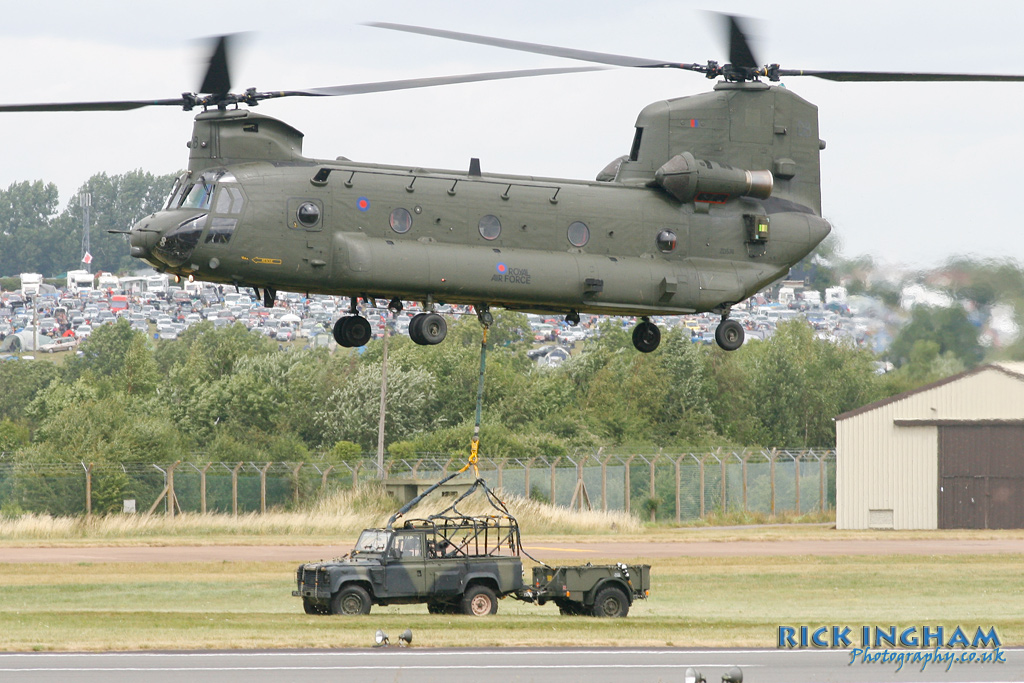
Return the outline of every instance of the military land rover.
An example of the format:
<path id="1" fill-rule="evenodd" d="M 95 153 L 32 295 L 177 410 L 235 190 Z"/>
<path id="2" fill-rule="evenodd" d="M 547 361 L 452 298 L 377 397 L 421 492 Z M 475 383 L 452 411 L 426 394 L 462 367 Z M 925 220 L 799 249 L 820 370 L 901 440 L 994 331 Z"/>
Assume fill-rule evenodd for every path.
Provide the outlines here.
<path id="1" fill-rule="evenodd" d="M 513 519 L 490 516 L 447 518 L 440 520 L 410 519 L 397 528 L 364 529 L 350 554 L 342 558 L 300 565 L 297 572 L 297 589 L 291 594 L 302 597 L 306 614 L 366 615 L 372 605 L 426 603 L 431 613 L 460 613 L 478 616 L 495 614 L 499 600 L 523 589 L 523 566 L 521 562 L 518 527 Z"/>

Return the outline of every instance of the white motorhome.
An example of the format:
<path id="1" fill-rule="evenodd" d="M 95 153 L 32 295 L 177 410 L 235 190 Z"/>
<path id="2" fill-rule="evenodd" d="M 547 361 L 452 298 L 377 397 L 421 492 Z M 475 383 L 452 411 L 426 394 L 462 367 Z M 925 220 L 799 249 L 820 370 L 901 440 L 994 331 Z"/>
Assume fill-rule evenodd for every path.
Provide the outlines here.
<path id="1" fill-rule="evenodd" d="M 169 277 L 163 273 L 158 275 L 148 276 L 145 281 L 146 283 L 146 291 L 151 293 L 162 294 L 166 293 L 169 282 Z"/>
<path id="2" fill-rule="evenodd" d="M 43 282 L 43 275 L 36 273 L 22 273 L 20 276 L 22 293 L 26 296 L 34 296 L 39 294 L 40 287 Z"/>
<path id="3" fill-rule="evenodd" d="M 72 270 L 67 272 L 67 289 L 71 294 L 92 291 L 94 288 L 94 276 L 89 272 L 85 270 Z"/>
<path id="4" fill-rule="evenodd" d="M 104 291 L 121 292 L 121 285 L 120 278 L 108 272 L 100 272 L 97 277 L 97 288 Z"/>

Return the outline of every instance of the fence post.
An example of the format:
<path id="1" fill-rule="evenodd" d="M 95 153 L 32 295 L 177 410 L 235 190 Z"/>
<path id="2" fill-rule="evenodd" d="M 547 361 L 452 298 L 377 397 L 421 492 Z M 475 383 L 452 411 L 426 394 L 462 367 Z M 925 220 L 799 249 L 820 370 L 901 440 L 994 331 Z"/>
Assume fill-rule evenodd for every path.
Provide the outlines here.
<path id="1" fill-rule="evenodd" d="M 562 456 L 556 456 L 550 466 L 550 501 L 552 506 L 556 505 L 556 467 Z"/>
<path id="2" fill-rule="evenodd" d="M 91 499 L 92 495 L 92 475 L 93 463 L 89 463 L 86 467 L 83 462 L 83 466 L 85 470 L 86 482 L 86 495 L 85 499 L 86 507 L 86 516 L 91 518 L 92 507 L 92 503 Z"/>
<path id="3" fill-rule="evenodd" d="M 167 469 L 167 516 L 173 518 L 175 514 L 175 509 L 178 504 L 175 493 L 174 484 L 174 472 L 180 461 L 176 461 Z"/>
<path id="4" fill-rule="evenodd" d="M 531 458 L 525 463 L 524 474 L 524 484 L 525 492 L 524 496 L 528 501 L 531 497 L 530 484 L 530 478 L 531 468 L 535 458 Z"/>
<path id="5" fill-rule="evenodd" d="M 723 515 L 727 513 L 727 477 L 726 460 L 722 453 L 722 449 L 718 447 L 717 452 L 721 468 L 721 511 Z"/>
<path id="6" fill-rule="evenodd" d="M 699 473 L 700 495 L 700 518 L 704 519 L 706 514 L 705 503 L 705 463 L 706 453 L 699 458 Z"/>
<path id="7" fill-rule="evenodd" d="M 260 510 L 261 514 L 266 514 L 266 475 L 268 470 L 272 463 L 268 462 L 260 471 Z"/>
<path id="8" fill-rule="evenodd" d="M 775 469 L 777 449 L 772 448 L 769 454 L 770 462 L 770 500 L 771 516 L 774 517 L 776 513 L 776 497 L 775 474 Z"/>
<path id="9" fill-rule="evenodd" d="M 801 514 L 800 513 L 800 460 L 801 454 L 797 453 L 796 457 L 793 458 L 795 470 L 795 502 L 797 515 Z"/>
<path id="10" fill-rule="evenodd" d="M 207 472 L 213 463 L 208 462 L 200 472 L 201 513 L 205 515 L 207 512 Z"/>
<path id="11" fill-rule="evenodd" d="M 748 463 L 749 453 L 744 452 L 742 459 L 742 486 L 743 508 L 744 513 L 749 513 L 748 502 Z"/>
<path id="12" fill-rule="evenodd" d="M 687 456 L 681 456 L 674 461 L 675 485 L 675 520 L 678 525 L 681 521 L 681 500 L 680 496 L 681 478 L 681 461 Z"/>
<path id="13" fill-rule="evenodd" d="M 607 467 L 608 463 L 613 456 L 609 455 L 604 458 L 601 462 L 602 478 L 602 486 L 601 490 L 602 500 L 602 507 L 603 511 L 607 512 L 608 508 L 607 485 Z"/>
<path id="14" fill-rule="evenodd" d="M 626 460 L 624 472 L 624 505 L 626 514 L 631 514 L 631 492 L 630 469 L 632 461 L 636 458 L 636 455 L 632 455 Z"/>
<path id="15" fill-rule="evenodd" d="M 826 512 L 826 475 L 825 458 L 818 456 L 819 470 L 819 494 L 820 508 L 821 512 Z"/>
<path id="16" fill-rule="evenodd" d="M 502 491 L 503 487 L 503 470 L 506 462 L 504 458 L 498 460 L 496 465 L 497 469 L 497 488 Z"/>
<path id="17" fill-rule="evenodd" d="M 232 515 L 237 517 L 238 511 L 238 473 L 243 464 L 242 462 L 238 462 L 234 469 L 232 471 Z"/>
<path id="18" fill-rule="evenodd" d="M 321 491 L 321 496 L 325 495 L 326 493 L 327 479 L 330 472 L 334 469 L 334 465 L 330 465 L 324 470 L 322 474 Z"/>
<path id="19" fill-rule="evenodd" d="M 297 506 L 299 502 L 300 486 L 299 473 L 304 463 L 300 462 L 293 471 L 294 483 L 294 504 Z"/>
<path id="20" fill-rule="evenodd" d="M 657 500 L 656 492 L 655 473 L 656 462 L 660 457 L 660 453 L 653 457 L 649 464 L 650 474 L 650 478 L 649 495 L 652 502 L 651 507 L 651 522 L 656 522 L 657 505 L 655 503 Z"/>

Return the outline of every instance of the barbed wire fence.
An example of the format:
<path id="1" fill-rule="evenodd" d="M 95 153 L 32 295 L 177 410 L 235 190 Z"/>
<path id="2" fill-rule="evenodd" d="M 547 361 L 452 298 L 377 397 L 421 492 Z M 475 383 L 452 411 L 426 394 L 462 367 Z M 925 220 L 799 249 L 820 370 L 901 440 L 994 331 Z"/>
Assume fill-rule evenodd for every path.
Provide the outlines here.
<path id="1" fill-rule="evenodd" d="M 570 455 L 498 458 L 480 457 L 481 477 L 505 492 L 579 510 L 616 510 L 638 515 L 644 519 L 681 522 L 704 518 L 713 513 L 743 512 L 768 514 L 826 512 L 835 508 L 835 451 L 831 449 L 720 449 L 697 453 L 615 453 L 578 451 Z M 206 460 L 201 453 L 173 463 L 57 463 L 22 462 L 9 453 L 0 453 L 0 514 L 15 514 L 25 512 L 69 516 L 128 511 L 173 516 L 182 512 L 240 514 L 297 509 L 321 497 L 379 479 L 378 463 L 370 458 L 346 462 L 315 459 L 309 462 L 219 462 Z M 385 479 L 434 482 L 464 465 L 464 455 L 426 454 L 420 457 L 385 461 Z"/>

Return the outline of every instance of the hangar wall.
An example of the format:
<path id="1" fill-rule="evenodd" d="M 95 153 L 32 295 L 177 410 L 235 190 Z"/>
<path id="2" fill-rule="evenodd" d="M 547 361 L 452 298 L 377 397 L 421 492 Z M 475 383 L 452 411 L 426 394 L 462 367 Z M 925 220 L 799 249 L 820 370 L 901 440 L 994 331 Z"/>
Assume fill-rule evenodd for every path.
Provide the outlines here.
<path id="1" fill-rule="evenodd" d="M 916 390 L 865 406 L 837 417 L 837 529 L 889 528 L 894 529 L 935 529 L 938 525 L 938 445 L 940 423 L 1024 419 L 1024 363 L 1004 363 L 984 366 Z"/>

